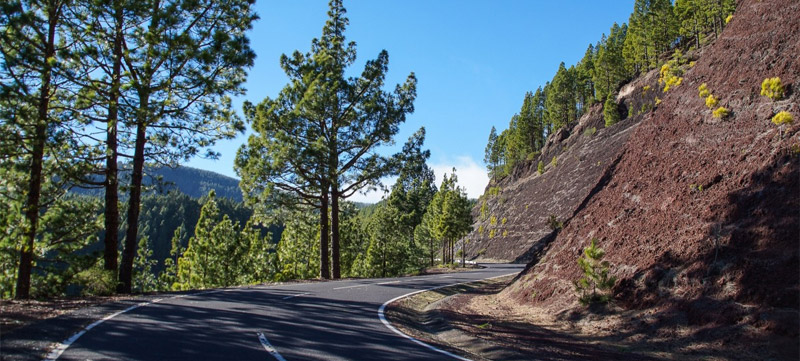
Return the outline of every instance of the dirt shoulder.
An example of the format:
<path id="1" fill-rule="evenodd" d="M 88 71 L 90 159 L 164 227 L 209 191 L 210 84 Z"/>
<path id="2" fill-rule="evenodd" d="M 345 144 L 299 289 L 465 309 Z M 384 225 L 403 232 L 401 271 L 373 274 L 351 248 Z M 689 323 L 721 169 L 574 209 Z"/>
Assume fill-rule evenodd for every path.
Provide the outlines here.
<path id="1" fill-rule="evenodd" d="M 634 352 L 623 346 L 605 343 L 594 338 L 557 328 L 550 324 L 531 323 L 514 316 L 504 307 L 488 299 L 508 284 L 512 277 L 455 286 L 421 293 L 388 305 L 386 314 L 388 319 L 402 331 L 416 338 L 448 350 L 458 350 L 454 352 L 475 360 L 530 360 L 533 356 L 537 359 L 578 360 L 592 359 L 597 360 L 651 360 L 660 359 L 643 353 Z"/>
<path id="2" fill-rule="evenodd" d="M 679 319 L 669 321 L 652 319 L 646 312 L 632 312 L 612 307 L 592 310 L 576 309 L 555 315 L 527 306 L 519 306 L 498 298 L 498 293 L 510 282 L 509 278 L 457 286 L 421 293 L 394 303 L 387 307 L 386 316 L 393 324 L 404 332 L 423 341 L 475 360 L 529 360 L 533 358 L 545 360 L 729 360 L 787 359 L 788 354 L 779 351 L 791 345 L 791 340 L 760 340 L 752 338 L 753 344 L 735 344 L 726 340 L 735 335 L 739 339 L 751 332 L 746 329 L 713 329 L 689 326 Z M 707 334 L 719 334 L 713 340 Z"/>

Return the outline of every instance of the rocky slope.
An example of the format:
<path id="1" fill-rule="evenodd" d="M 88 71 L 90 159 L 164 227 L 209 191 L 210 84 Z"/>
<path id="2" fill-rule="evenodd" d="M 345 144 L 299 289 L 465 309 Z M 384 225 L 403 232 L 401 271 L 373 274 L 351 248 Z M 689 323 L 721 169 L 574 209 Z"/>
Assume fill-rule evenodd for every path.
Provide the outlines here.
<path id="1" fill-rule="evenodd" d="M 642 108 L 655 102 L 658 72 L 654 70 L 631 82 L 618 98 L 621 113 L 626 119 L 605 129 L 602 104 L 594 104 L 575 124 L 562 128 L 548 139 L 540 155 L 534 159 L 517 166 L 511 175 L 490 183 L 484 195 L 473 210 L 473 218 L 476 222 L 471 233 L 464 238 L 469 240 L 466 246 L 467 254 L 471 259 L 522 262 L 529 262 L 538 255 L 555 235 L 550 219 L 561 222 L 572 217 L 595 191 L 595 187 L 610 167 L 614 165 L 628 139 L 646 113 Z M 545 165 L 544 172 L 540 174 L 537 167 L 540 160 Z"/>
<path id="2" fill-rule="evenodd" d="M 502 302 L 527 305 L 548 314 L 570 315 L 580 311 L 572 282 L 582 276 L 576 261 L 592 237 L 598 239 L 618 280 L 613 290 L 616 305 L 629 310 L 643 310 L 635 316 L 637 332 L 661 329 L 664 324 L 691 328 L 691 333 L 680 335 L 727 344 L 786 337 L 790 340 L 789 357 L 797 357 L 797 337 L 800 330 L 800 116 L 800 2 L 793 0 L 741 0 L 734 17 L 715 42 L 702 51 L 695 65 L 684 74 L 683 84 L 661 95 L 662 103 L 630 129 L 630 135 L 616 134 L 621 145 L 616 155 L 605 154 L 600 171 L 589 166 L 587 173 L 570 172 L 560 175 L 550 170 L 543 176 L 518 177 L 501 185 L 503 201 L 489 207 L 493 215 L 521 214 L 527 201 L 551 197 L 541 215 L 513 225 L 507 235 L 520 238 L 507 246 L 474 241 L 493 255 L 492 247 L 514 249 L 501 259 L 520 253 L 523 244 L 545 243 L 524 273 L 497 297 Z M 697 91 L 702 83 L 733 113 L 724 119 L 714 118 Z M 763 79 L 778 76 L 787 88 L 787 97 L 776 102 L 759 94 Z M 543 242 L 547 229 L 542 228 L 544 214 L 554 214 L 563 220 L 564 228 Z M 769 121 L 778 111 L 787 111 L 795 117 L 795 124 L 781 129 Z M 579 141 L 559 158 L 587 156 Z M 576 175 L 593 179 L 590 185 L 573 185 Z M 579 194 L 559 194 L 558 184 Z M 544 181 L 549 172 L 557 179 Z M 566 205 L 554 206 L 564 199 Z"/>

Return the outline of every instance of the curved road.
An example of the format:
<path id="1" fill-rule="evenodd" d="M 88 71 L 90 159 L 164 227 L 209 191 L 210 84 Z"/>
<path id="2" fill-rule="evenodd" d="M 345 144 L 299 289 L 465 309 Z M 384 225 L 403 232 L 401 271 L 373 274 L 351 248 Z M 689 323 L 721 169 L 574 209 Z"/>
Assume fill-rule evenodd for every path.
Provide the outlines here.
<path id="1" fill-rule="evenodd" d="M 487 268 L 466 272 L 402 278 L 364 279 L 271 286 L 256 286 L 203 292 L 192 295 L 169 297 L 146 304 L 103 321 L 81 335 L 60 354 L 54 353 L 49 357 L 61 360 L 338 360 L 435 360 L 448 359 L 445 355 L 424 347 L 395 333 L 384 325 L 378 317 L 378 309 L 387 301 L 411 292 L 518 273 L 525 265 L 489 264 Z"/>

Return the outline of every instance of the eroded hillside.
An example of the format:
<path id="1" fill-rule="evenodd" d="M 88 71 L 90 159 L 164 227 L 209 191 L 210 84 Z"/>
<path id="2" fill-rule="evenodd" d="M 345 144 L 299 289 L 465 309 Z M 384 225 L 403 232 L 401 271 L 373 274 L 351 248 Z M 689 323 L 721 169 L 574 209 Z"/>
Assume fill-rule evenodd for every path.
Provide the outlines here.
<path id="1" fill-rule="evenodd" d="M 618 280 L 613 290 L 617 304 L 629 309 L 651 309 L 650 318 L 641 322 L 652 325 L 662 322 L 682 322 L 689 325 L 739 327 L 743 335 L 760 331 L 796 337 L 798 332 L 800 241 L 800 133 L 800 122 L 782 129 L 769 121 L 777 112 L 786 111 L 799 117 L 797 82 L 800 77 L 800 4 L 794 0 L 742 1 L 730 25 L 684 76 L 683 85 L 664 94 L 660 106 L 637 126 L 621 151 L 619 161 L 595 187 L 596 191 L 565 224 L 543 256 L 500 295 L 508 301 L 527 304 L 555 313 L 564 313 L 578 305 L 572 282 L 582 276 L 576 260 L 592 238 L 597 238 Z M 703 83 L 732 114 L 724 119 L 716 119 L 698 94 L 698 87 Z M 775 101 L 760 94 L 763 79 L 778 76 L 788 90 L 784 99 Z"/>

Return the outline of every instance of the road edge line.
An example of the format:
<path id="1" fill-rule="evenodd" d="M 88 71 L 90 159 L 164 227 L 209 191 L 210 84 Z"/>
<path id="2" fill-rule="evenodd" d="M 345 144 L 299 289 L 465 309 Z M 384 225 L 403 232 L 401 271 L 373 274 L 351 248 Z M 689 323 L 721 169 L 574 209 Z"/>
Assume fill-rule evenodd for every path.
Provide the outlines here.
<path id="1" fill-rule="evenodd" d="M 141 307 L 160 302 L 166 299 L 174 299 L 183 298 L 189 296 L 195 296 L 221 292 L 229 289 L 223 289 L 221 290 L 213 290 L 189 294 L 184 294 L 166 298 L 156 298 L 149 301 L 142 302 L 133 305 L 125 309 L 106 316 L 82 328 L 63 341 L 58 343 L 45 357 L 42 361 L 55 361 L 76 341 L 88 331 L 108 320 L 120 315 Z"/>
<path id="2" fill-rule="evenodd" d="M 472 360 L 438 348 L 424 342 L 404 333 L 392 325 L 385 317 L 385 308 L 390 304 L 403 298 L 409 297 L 424 292 L 431 291 L 443 288 L 455 286 L 499 278 L 505 277 L 518 274 L 519 272 L 511 273 L 487 278 L 450 284 L 415 291 L 394 298 L 382 304 L 378 309 L 378 316 L 382 323 L 389 329 L 395 333 L 406 338 L 415 343 L 428 349 L 462 361 L 472 361 Z"/>
<path id="3" fill-rule="evenodd" d="M 266 351 L 272 355 L 277 361 L 288 361 L 274 348 L 276 347 L 272 346 L 262 331 L 257 333 L 260 342 Z"/>

